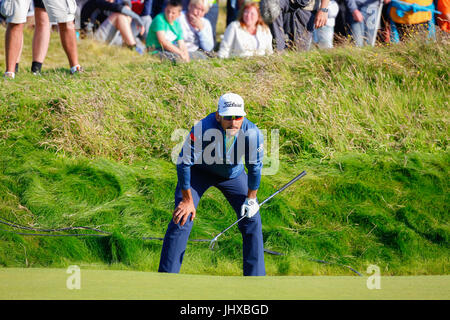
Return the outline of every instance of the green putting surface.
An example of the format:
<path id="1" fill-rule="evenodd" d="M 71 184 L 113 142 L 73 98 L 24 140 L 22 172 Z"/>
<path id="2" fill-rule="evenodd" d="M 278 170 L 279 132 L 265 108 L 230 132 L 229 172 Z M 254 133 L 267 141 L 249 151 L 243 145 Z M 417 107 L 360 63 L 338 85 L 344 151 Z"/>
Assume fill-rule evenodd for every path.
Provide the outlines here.
<path id="1" fill-rule="evenodd" d="M 335 276 L 296 276 L 274 277 L 230 277 L 177 274 L 163 274 L 146 272 L 80 269 L 80 289 L 68 289 L 66 280 L 73 275 L 68 273 L 66 269 L 18 268 L 2 268 L 0 272 L 0 299 L 4 300 L 13 299 L 96 299 L 100 300 L 111 299 L 143 299 L 174 300 L 188 299 L 201 300 L 215 299 L 252 300 L 265 300 L 352 299 L 382 299 L 450 299 L 450 276 L 412 276 L 387 277 L 380 276 L 380 289 L 368 289 L 367 284 L 369 277 Z M 70 285 L 77 283 L 68 281 Z"/>

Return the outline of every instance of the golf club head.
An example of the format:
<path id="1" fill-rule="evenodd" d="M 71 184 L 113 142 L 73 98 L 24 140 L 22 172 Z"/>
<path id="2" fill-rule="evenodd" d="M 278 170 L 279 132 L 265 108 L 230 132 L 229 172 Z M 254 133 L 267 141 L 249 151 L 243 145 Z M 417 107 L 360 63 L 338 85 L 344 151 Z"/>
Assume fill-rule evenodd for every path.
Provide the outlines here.
<path id="1" fill-rule="evenodd" d="M 217 241 L 218 236 L 217 238 L 217 236 L 213 238 L 210 243 L 209 248 L 210 250 L 214 250 L 214 247 Z"/>

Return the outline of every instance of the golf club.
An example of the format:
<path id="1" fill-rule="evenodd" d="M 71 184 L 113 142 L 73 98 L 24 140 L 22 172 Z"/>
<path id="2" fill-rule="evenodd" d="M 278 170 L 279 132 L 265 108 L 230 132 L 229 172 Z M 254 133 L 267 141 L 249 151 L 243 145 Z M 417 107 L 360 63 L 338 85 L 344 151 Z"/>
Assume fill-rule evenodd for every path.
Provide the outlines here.
<path id="1" fill-rule="evenodd" d="M 268 201 L 291 185 L 295 182 L 307 174 L 305 170 L 298 175 L 290 181 L 287 183 L 277 191 L 271 195 L 259 204 L 260 208 Z M 238 223 L 246 217 L 246 215 L 244 215 L 236 221 L 217 235 L 211 240 L 209 247 L 212 251 L 218 238 L 228 230 Z"/>

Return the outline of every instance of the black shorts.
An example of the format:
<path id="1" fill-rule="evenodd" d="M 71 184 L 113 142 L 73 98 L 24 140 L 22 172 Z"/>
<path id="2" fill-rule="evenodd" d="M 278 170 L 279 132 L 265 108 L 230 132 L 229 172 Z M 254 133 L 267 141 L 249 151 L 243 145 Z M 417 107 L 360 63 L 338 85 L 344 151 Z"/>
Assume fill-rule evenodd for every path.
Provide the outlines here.
<path id="1" fill-rule="evenodd" d="M 34 6 L 36 8 L 41 8 L 45 10 L 45 7 L 43 3 L 43 0 L 33 0 Z"/>

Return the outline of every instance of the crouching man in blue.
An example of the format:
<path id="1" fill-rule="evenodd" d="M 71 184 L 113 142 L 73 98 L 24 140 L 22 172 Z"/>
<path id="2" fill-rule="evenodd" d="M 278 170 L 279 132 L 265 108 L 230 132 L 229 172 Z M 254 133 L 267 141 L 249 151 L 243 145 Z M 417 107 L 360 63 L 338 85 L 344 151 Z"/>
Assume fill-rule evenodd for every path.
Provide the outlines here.
<path id="1" fill-rule="evenodd" d="M 195 125 L 186 140 L 178 158 L 177 167 L 178 182 L 175 192 L 175 209 L 165 235 L 160 259 L 159 272 L 179 273 L 187 243 L 196 213 L 196 209 L 201 197 L 209 187 L 214 186 L 222 192 L 236 213 L 239 219 L 243 214 L 247 216 L 238 225 L 243 238 L 243 276 L 265 276 L 264 253 L 261 219 L 257 199 L 257 191 L 260 185 L 263 155 L 263 136 L 257 126 L 247 119 L 244 109 L 244 101 L 238 94 L 228 93 L 220 97 L 217 112 L 210 114 Z M 248 174 L 244 171 L 243 157 Z"/>

